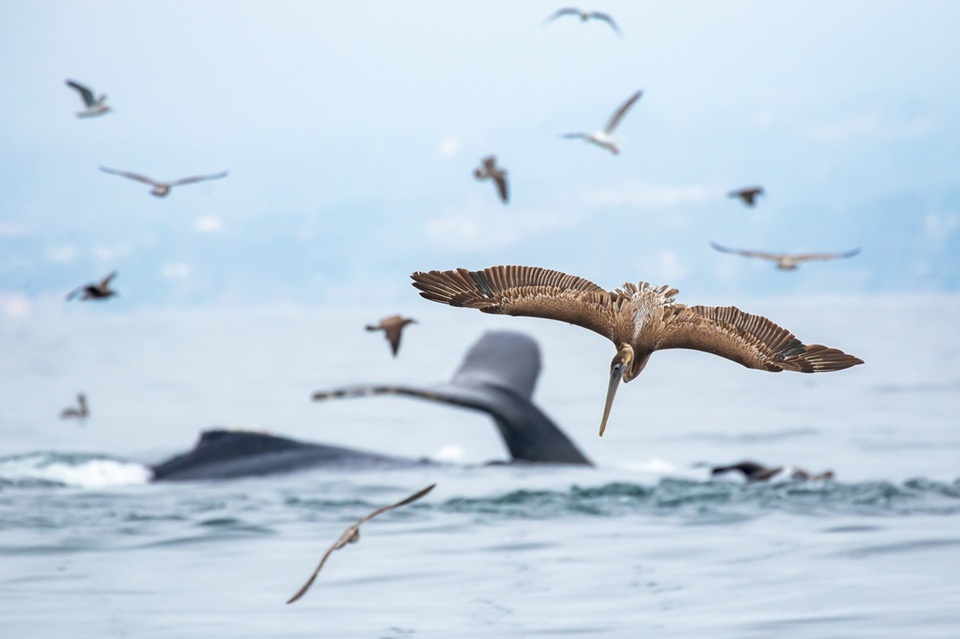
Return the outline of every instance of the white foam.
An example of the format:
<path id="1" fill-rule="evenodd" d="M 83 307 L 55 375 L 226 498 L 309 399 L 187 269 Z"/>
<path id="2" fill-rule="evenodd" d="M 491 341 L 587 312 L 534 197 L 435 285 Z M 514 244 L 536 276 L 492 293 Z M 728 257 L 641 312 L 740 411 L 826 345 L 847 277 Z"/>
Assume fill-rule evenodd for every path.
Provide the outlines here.
<path id="1" fill-rule="evenodd" d="M 148 467 L 138 463 L 94 456 L 61 455 L 46 453 L 34 453 L 0 460 L 0 479 L 16 482 L 41 481 L 62 484 L 66 486 L 84 488 L 98 488 L 145 484 L 151 479 L 152 473 Z"/>

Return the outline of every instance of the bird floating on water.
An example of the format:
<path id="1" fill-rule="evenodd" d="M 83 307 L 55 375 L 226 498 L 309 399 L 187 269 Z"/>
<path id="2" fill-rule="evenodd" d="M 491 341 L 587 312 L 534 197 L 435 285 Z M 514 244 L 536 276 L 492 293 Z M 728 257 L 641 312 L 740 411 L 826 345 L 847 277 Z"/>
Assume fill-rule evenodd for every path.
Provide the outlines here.
<path id="1" fill-rule="evenodd" d="M 88 300 L 105 300 L 111 297 L 118 295 L 116 291 L 110 288 L 110 282 L 118 275 L 117 271 L 113 271 L 97 283 L 91 283 L 78 287 L 66 295 L 65 301 L 70 301 L 79 296 L 81 301 Z"/>
<path id="2" fill-rule="evenodd" d="M 160 182 L 139 174 L 113 169 L 106 167 L 99 167 L 102 171 L 110 174 L 122 176 L 127 178 L 147 184 L 153 187 L 150 193 L 157 197 L 164 197 L 168 195 L 173 187 L 189 184 L 201 181 L 224 178 L 228 175 L 228 171 L 208 175 L 192 176 L 169 182 Z"/>
<path id="3" fill-rule="evenodd" d="M 718 251 L 735 254 L 747 257 L 752 257 L 770 260 L 776 262 L 776 268 L 783 270 L 797 270 L 801 262 L 820 260 L 828 260 L 853 257 L 861 252 L 859 248 L 843 252 L 833 253 L 801 253 L 797 254 L 783 253 L 774 253 L 730 248 L 711 242 L 711 246 Z"/>
<path id="4" fill-rule="evenodd" d="M 735 471 L 740 472 L 749 483 L 767 481 L 779 475 L 783 470 L 783 466 L 768 467 L 753 461 L 743 461 L 727 466 L 716 466 L 711 469 L 711 475 L 717 475 Z M 819 473 L 813 473 L 801 468 L 793 468 L 790 479 L 805 481 L 809 480 L 818 481 L 834 478 L 834 473 L 830 469 Z"/>
<path id="5" fill-rule="evenodd" d="M 620 151 L 619 146 L 612 134 L 627 112 L 642 95 L 642 90 L 639 90 L 623 103 L 611 117 L 604 129 L 590 134 L 582 133 L 568 133 L 561 137 L 572 139 L 582 139 L 606 149 L 617 155 Z"/>
<path id="6" fill-rule="evenodd" d="M 336 550 L 340 549 L 351 543 L 359 542 L 359 526 L 371 519 L 383 513 L 408 504 L 421 498 L 430 492 L 437 484 L 431 484 L 425 488 L 396 503 L 378 509 L 363 517 L 354 524 L 347 528 L 337 541 L 325 552 L 314 572 L 303 586 L 285 603 L 290 604 L 296 601 L 304 595 L 314 582 L 329 556 Z"/>
<path id="7" fill-rule="evenodd" d="M 481 159 L 481 166 L 474 169 L 474 177 L 478 180 L 491 179 L 495 182 L 500 198 L 504 204 L 508 203 L 508 194 L 507 171 L 497 165 L 496 156 L 492 155 L 488 155 Z"/>
<path id="8" fill-rule="evenodd" d="M 546 18 L 545 23 L 548 23 L 562 16 L 571 15 L 579 17 L 582 22 L 586 22 L 591 19 L 599 20 L 608 23 L 613 30 L 619 35 L 622 36 L 620 29 L 612 17 L 608 14 L 597 11 L 587 11 L 573 7 L 566 7 L 558 10 Z"/>
<path id="9" fill-rule="evenodd" d="M 60 416 L 61 419 L 66 419 L 75 418 L 83 420 L 89 416 L 89 410 L 85 394 L 81 392 L 77 396 L 77 401 L 78 405 L 76 408 L 72 407 L 68 407 L 61 411 Z"/>
<path id="10" fill-rule="evenodd" d="M 77 113 L 77 117 L 82 118 L 94 117 L 103 115 L 112 109 L 104 103 L 107 97 L 104 93 L 104 95 L 96 97 L 91 89 L 77 82 L 68 79 L 65 82 L 68 86 L 78 91 L 85 107 L 84 110 Z"/>
<path id="11" fill-rule="evenodd" d="M 764 317 L 746 313 L 734 307 L 687 306 L 673 301 L 679 290 L 666 285 L 655 287 L 645 282 L 627 283 L 612 293 L 585 279 L 545 268 L 518 266 L 497 266 L 478 271 L 463 269 L 412 273 L 413 284 L 425 299 L 458 307 L 475 308 L 486 313 L 536 317 L 565 321 L 589 329 L 610 339 L 618 349 L 611 363 L 609 381 L 600 431 L 603 435 L 619 382 L 629 382 L 640 374 L 654 351 L 675 348 L 695 349 L 718 355 L 747 367 L 772 372 L 787 370 L 809 373 L 841 370 L 862 363 L 861 359 L 822 345 L 805 345 L 788 331 Z"/>
<path id="12" fill-rule="evenodd" d="M 372 331 L 383 330 L 386 338 L 390 345 L 393 356 L 397 356 L 403 329 L 409 324 L 418 322 L 411 318 L 406 318 L 399 315 L 394 315 L 384 318 L 376 325 L 366 325 L 365 330 Z"/>
<path id="13" fill-rule="evenodd" d="M 765 189 L 761 186 L 753 186 L 749 187 L 745 187 L 728 192 L 728 197 L 735 198 L 739 198 L 746 206 L 753 207 L 756 205 L 757 198 L 761 195 L 765 195 Z"/>

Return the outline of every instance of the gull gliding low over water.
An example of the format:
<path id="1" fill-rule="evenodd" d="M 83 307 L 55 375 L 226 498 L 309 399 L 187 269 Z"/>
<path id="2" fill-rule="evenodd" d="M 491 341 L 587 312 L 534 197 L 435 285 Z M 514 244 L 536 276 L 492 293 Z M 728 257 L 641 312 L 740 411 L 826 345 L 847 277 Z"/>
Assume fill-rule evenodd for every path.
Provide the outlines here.
<path id="1" fill-rule="evenodd" d="M 418 322 L 411 318 L 405 318 L 399 315 L 393 315 L 388 317 L 381 319 L 378 325 L 366 325 L 364 330 L 371 331 L 383 330 L 386 338 L 390 345 L 393 356 L 397 356 L 403 329 L 409 324 Z"/>
<path id="2" fill-rule="evenodd" d="M 782 253 L 772 253 L 748 250 L 728 248 L 712 242 L 711 246 L 718 251 L 735 254 L 747 257 L 752 257 L 770 260 L 776 262 L 776 268 L 783 270 L 797 270 L 801 262 L 820 260 L 828 260 L 853 257 L 861 252 L 859 248 L 843 252 L 833 253 L 802 253 L 798 254 Z"/>
<path id="3" fill-rule="evenodd" d="M 180 186 L 206 180 L 225 178 L 229 173 L 226 171 L 208 175 L 192 176 L 169 182 L 160 182 L 139 174 L 113 169 L 106 167 L 100 167 L 100 170 L 107 173 L 124 177 L 147 184 L 152 186 L 151 194 L 157 197 L 166 197 L 174 186 Z"/>
<path id="4" fill-rule="evenodd" d="M 576 16 L 580 18 L 581 22 L 586 22 L 591 19 L 596 19 L 608 23 L 611 27 L 618 35 L 623 36 L 617 24 L 610 15 L 597 11 L 587 11 L 573 7 L 567 7 L 560 9 L 548 17 L 544 22 L 551 22 L 556 19 L 563 16 L 570 15 Z"/>
<path id="5" fill-rule="evenodd" d="M 588 142 L 595 144 L 612 152 L 613 154 L 618 155 L 620 151 L 618 142 L 611 136 L 627 112 L 642 95 L 642 90 L 639 90 L 625 101 L 611 117 L 604 129 L 590 134 L 582 133 L 568 133 L 561 137 L 572 139 L 584 139 Z"/>
<path id="6" fill-rule="evenodd" d="M 589 329 L 610 339 L 618 349 L 611 363 L 609 381 L 600 431 L 603 435 L 619 382 L 629 382 L 640 374 L 654 351 L 676 348 L 694 349 L 718 355 L 754 369 L 776 372 L 787 370 L 809 373 L 841 370 L 862 363 L 860 359 L 835 349 L 815 344 L 806 346 L 792 334 L 766 318 L 746 313 L 734 307 L 686 306 L 673 301 L 679 290 L 665 285 L 654 287 L 645 282 L 624 284 L 622 289 L 607 291 L 587 280 L 557 271 L 537 267 L 497 266 L 478 271 L 463 269 L 412 273 L 413 284 L 426 299 L 458 307 L 474 308 L 487 313 L 538 317 L 564 321 Z"/>
<path id="7" fill-rule="evenodd" d="M 77 82 L 68 79 L 65 82 L 68 86 L 78 91 L 85 106 L 84 110 L 75 114 L 80 118 L 86 118 L 99 116 L 103 115 L 112 109 L 104 103 L 107 97 L 105 94 L 96 98 L 91 89 Z"/>
<path id="8" fill-rule="evenodd" d="M 117 271 L 113 271 L 97 283 L 91 283 L 78 287 L 66 295 L 65 301 L 70 301 L 79 296 L 81 301 L 93 299 L 94 300 L 104 300 L 119 294 L 116 291 L 110 288 L 110 282 L 118 275 Z"/>
<path id="9" fill-rule="evenodd" d="M 360 537 L 359 526 L 371 519 L 383 513 L 408 504 L 421 498 L 430 492 L 437 484 L 431 484 L 425 488 L 396 503 L 378 509 L 363 517 L 354 524 L 347 528 L 337 541 L 325 552 L 314 572 L 303 586 L 286 603 L 291 604 L 303 596 L 314 582 L 329 556 L 336 550 L 343 548 L 348 544 L 358 542 Z"/>
<path id="10" fill-rule="evenodd" d="M 474 177 L 478 180 L 491 179 L 495 182 L 500 198 L 504 204 L 508 203 L 508 194 L 507 171 L 497 165 L 496 156 L 492 155 L 488 155 L 481 159 L 481 166 L 474 169 Z"/>

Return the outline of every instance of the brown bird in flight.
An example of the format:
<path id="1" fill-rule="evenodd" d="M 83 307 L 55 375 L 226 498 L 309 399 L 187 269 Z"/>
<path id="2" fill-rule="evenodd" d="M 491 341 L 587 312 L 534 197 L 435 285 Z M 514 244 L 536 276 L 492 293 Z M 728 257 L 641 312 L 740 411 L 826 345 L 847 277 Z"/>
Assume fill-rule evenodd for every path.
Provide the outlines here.
<path id="1" fill-rule="evenodd" d="M 765 195 L 765 192 L 762 186 L 753 186 L 751 187 L 746 187 L 731 191 L 728 193 L 728 197 L 734 198 L 739 198 L 746 206 L 753 207 L 755 206 L 757 199 L 760 195 Z"/>
<path id="2" fill-rule="evenodd" d="M 772 253 L 757 251 L 728 248 L 711 242 L 711 246 L 718 251 L 735 254 L 747 257 L 752 257 L 770 260 L 776 262 L 776 268 L 783 270 L 797 270 L 801 262 L 820 260 L 827 260 L 852 257 L 860 253 L 859 248 L 837 253 L 803 253 L 799 254 L 779 253 Z"/>
<path id="3" fill-rule="evenodd" d="M 478 180 L 491 179 L 495 182 L 500 198 L 504 204 L 508 203 L 508 194 L 507 171 L 497 165 L 496 156 L 492 155 L 488 155 L 481 159 L 482 164 L 474 170 L 474 177 Z"/>
<path id="4" fill-rule="evenodd" d="M 841 370 L 863 362 L 858 358 L 821 345 L 805 345 L 789 332 L 764 317 L 745 313 L 734 307 L 686 306 L 673 301 L 679 290 L 665 285 L 656 288 L 645 282 L 625 283 L 621 289 L 607 291 L 585 279 L 540 267 L 496 266 L 480 271 L 456 270 L 412 273 L 413 284 L 426 299 L 458 307 L 474 308 L 487 313 L 538 317 L 565 321 L 589 329 L 610 339 L 618 349 L 611 363 L 609 382 L 600 430 L 602 437 L 619 382 L 630 382 L 640 374 L 654 351 L 676 348 L 700 350 L 729 359 L 749 368 L 775 372 L 786 370 L 809 373 Z"/>
<path id="5" fill-rule="evenodd" d="M 379 324 L 375 325 L 366 325 L 365 330 L 372 331 L 383 330 L 386 338 L 390 345 L 393 356 L 396 357 L 399 349 L 402 332 L 407 325 L 413 323 L 418 323 L 413 318 L 405 318 L 399 315 L 393 315 L 380 320 Z"/>
<path id="6" fill-rule="evenodd" d="M 286 603 L 290 604 L 296 601 L 304 595 L 314 582 L 329 556 L 336 550 L 343 548 L 348 544 L 358 542 L 360 537 L 359 526 L 371 519 L 383 513 L 408 504 L 421 498 L 430 492 L 437 484 L 433 484 L 396 503 L 378 509 L 363 517 L 354 524 L 347 528 L 337 541 L 325 552 L 314 572 L 307 581 Z"/>
<path id="7" fill-rule="evenodd" d="M 98 283 L 90 283 L 79 287 L 67 294 L 65 300 L 70 301 L 79 296 L 81 301 L 93 299 L 94 300 L 104 300 L 119 294 L 110 288 L 110 282 L 118 275 L 117 271 L 113 271 Z"/>
<path id="8" fill-rule="evenodd" d="M 228 171 L 208 175 L 192 176 L 169 182 L 159 182 L 148 177 L 139 174 L 117 170 L 106 167 L 100 167 L 100 170 L 107 173 L 124 177 L 147 184 L 153 187 L 150 193 L 157 197 L 166 197 L 174 186 L 179 186 L 206 180 L 225 178 L 228 174 Z"/>

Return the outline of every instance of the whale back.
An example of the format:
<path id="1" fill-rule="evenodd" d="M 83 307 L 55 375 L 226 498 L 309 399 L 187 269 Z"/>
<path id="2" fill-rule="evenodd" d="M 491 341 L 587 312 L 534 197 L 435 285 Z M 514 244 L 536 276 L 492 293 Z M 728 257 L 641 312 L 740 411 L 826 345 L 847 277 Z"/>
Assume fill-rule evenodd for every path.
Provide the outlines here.
<path id="1" fill-rule="evenodd" d="M 535 340 L 524 334 L 510 331 L 491 331 L 486 333 L 470 349 L 452 379 L 453 384 L 478 385 L 490 385 L 513 392 L 528 400 L 532 397 L 541 366 L 540 350 Z"/>

